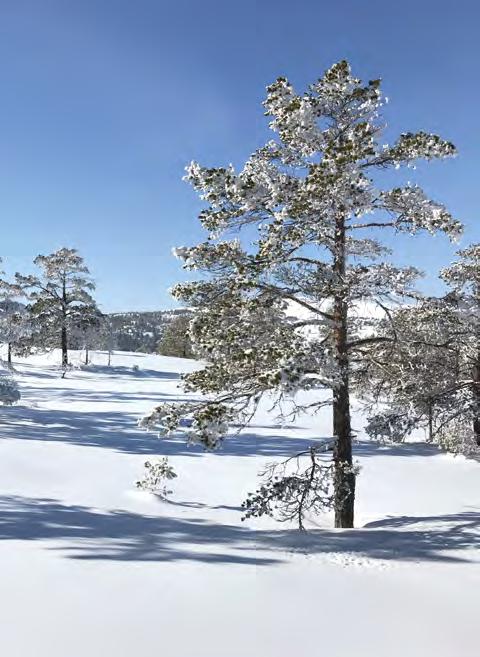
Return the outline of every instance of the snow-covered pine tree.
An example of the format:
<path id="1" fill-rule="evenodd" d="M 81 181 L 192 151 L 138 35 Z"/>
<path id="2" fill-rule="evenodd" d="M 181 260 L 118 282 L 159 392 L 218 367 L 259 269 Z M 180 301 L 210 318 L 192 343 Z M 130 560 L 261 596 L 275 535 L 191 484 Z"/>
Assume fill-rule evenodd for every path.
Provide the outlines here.
<path id="1" fill-rule="evenodd" d="M 454 301 L 454 310 L 458 325 L 454 334 L 458 355 L 456 371 L 457 379 L 457 398 L 455 402 L 456 419 L 460 419 L 465 423 L 470 423 L 470 434 L 473 438 L 472 442 L 480 449 L 480 243 L 459 251 L 457 261 L 450 266 L 442 270 L 441 277 L 452 290 Z"/>
<path id="2" fill-rule="evenodd" d="M 419 303 L 392 311 L 389 317 L 390 332 L 396 336 L 395 348 L 385 343 L 370 346 L 370 359 L 363 375 L 368 381 L 368 401 L 384 406 L 382 412 L 373 415 L 367 429 L 375 437 L 401 440 L 418 427 L 428 427 L 428 437 L 451 451 L 469 453 L 480 448 L 480 246 L 476 244 L 458 252 L 458 260 L 441 272 L 441 277 L 452 290 L 441 298 L 424 299 Z"/>
<path id="3" fill-rule="evenodd" d="M 22 305 L 16 302 L 14 298 L 19 295 L 20 291 L 17 286 L 1 278 L 0 281 L 0 341 L 7 343 L 7 359 L 8 369 L 12 369 L 12 343 L 17 343 L 23 333 L 21 328 L 23 321 Z M 16 403 L 21 397 L 17 384 L 10 372 L 6 373 L 0 371 L 0 404 L 9 405 Z M 0 273 L 3 277 L 4 272 L 2 270 Z"/>
<path id="4" fill-rule="evenodd" d="M 30 321 L 28 312 L 25 305 L 11 298 L 10 289 L 0 302 L 0 341 L 7 345 L 7 364 L 10 369 L 12 366 L 12 353 L 16 352 L 23 344 L 30 334 Z"/>
<path id="5" fill-rule="evenodd" d="M 355 367 L 367 343 L 384 339 L 375 332 L 369 332 L 368 322 L 355 317 L 355 308 L 361 300 L 372 301 L 408 293 L 418 272 L 412 268 L 400 269 L 386 260 L 388 250 L 372 237 L 375 230 L 391 230 L 410 234 L 443 232 L 455 238 L 462 229 L 442 205 L 429 199 L 419 186 L 409 185 L 380 190 L 374 181 L 375 171 L 454 155 L 454 145 L 426 132 L 402 134 L 393 145 L 381 145 L 382 123 L 378 115 L 382 104 L 379 79 L 364 83 L 352 76 L 348 62 L 342 61 L 333 66 L 303 94 L 297 94 L 288 80 L 281 77 L 268 88 L 265 109 L 277 138 L 255 152 L 239 173 L 232 167 L 208 168 L 192 162 L 185 176 L 209 206 L 200 213 L 200 221 L 209 233 L 207 242 L 175 250 L 187 269 L 200 271 L 211 278 L 175 286 L 174 296 L 198 312 L 191 331 L 196 350 L 209 356 L 206 369 L 185 376 L 186 388 L 210 394 L 204 405 L 161 405 L 143 423 L 164 431 L 176 430 L 183 414 L 192 414 L 191 438 L 214 448 L 227 432 L 229 422 L 243 412 L 244 420 L 264 393 L 278 396 L 304 389 L 333 389 L 334 479 L 335 526 L 354 526 L 355 471 L 352 465 L 352 435 L 349 405 Z M 305 308 L 310 315 L 304 320 L 291 319 L 286 311 L 288 303 Z M 309 404 L 310 411 L 326 403 L 321 393 L 318 402 Z M 259 239 L 250 244 L 249 237 L 256 228 Z M 234 237 L 244 228 L 245 240 Z"/>
<path id="6" fill-rule="evenodd" d="M 366 345 L 362 362 L 356 373 L 357 379 L 357 392 L 370 416 L 366 429 L 373 438 L 401 443 L 414 429 L 427 429 L 427 439 L 432 442 L 436 440 L 438 428 L 443 424 L 451 406 L 451 396 L 457 388 L 458 368 L 457 332 L 459 328 L 452 297 L 448 296 L 441 298 L 419 298 L 416 302 L 400 307 L 388 308 L 388 314 L 379 321 L 378 332 L 391 339 Z"/>
<path id="7" fill-rule="evenodd" d="M 97 348 L 102 348 L 105 342 L 106 332 L 105 322 L 107 321 L 105 315 L 94 305 L 86 306 L 80 317 L 72 331 L 71 342 L 84 350 L 85 357 L 84 364 L 88 365 L 90 361 L 90 351 Z"/>
<path id="8" fill-rule="evenodd" d="M 101 338 L 100 342 L 101 348 L 106 349 L 108 356 L 107 364 L 110 368 L 112 355 L 115 346 L 114 335 L 111 317 L 110 315 L 104 315 L 102 324 L 101 329 Z"/>
<path id="9" fill-rule="evenodd" d="M 90 292 L 95 288 L 83 259 L 75 249 L 62 248 L 49 255 L 38 255 L 33 262 L 41 269 L 41 275 L 26 275 L 15 274 L 15 282 L 22 290 L 29 302 L 28 307 L 36 333 L 36 338 L 42 348 L 60 347 L 62 354 L 62 367 L 66 368 L 68 364 L 69 337 L 73 328 L 79 326 L 85 317 L 91 316 L 96 311 L 96 304 Z"/>
<path id="10" fill-rule="evenodd" d="M 12 368 L 12 350 L 29 334 L 29 329 L 28 314 L 24 305 L 17 300 L 22 295 L 22 291 L 19 286 L 0 277 L 0 342 L 4 342 L 7 346 L 7 359 L 8 367 Z M 3 277 L 4 272 L 2 270 L 0 273 Z M 0 263 L 3 261 L 0 257 Z"/>

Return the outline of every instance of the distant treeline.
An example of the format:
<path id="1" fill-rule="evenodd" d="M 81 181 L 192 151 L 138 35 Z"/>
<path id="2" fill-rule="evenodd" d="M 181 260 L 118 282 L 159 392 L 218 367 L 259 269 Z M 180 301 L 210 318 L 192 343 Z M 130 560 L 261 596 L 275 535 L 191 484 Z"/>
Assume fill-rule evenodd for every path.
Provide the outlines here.
<path id="1" fill-rule="evenodd" d="M 159 344 L 163 338 L 166 329 L 173 320 L 182 315 L 186 314 L 185 310 L 175 310 L 144 312 L 129 312 L 108 314 L 107 317 L 110 323 L 112 332 L 112 350 L 135 351 L 149 353 L 157 352 Z"/>

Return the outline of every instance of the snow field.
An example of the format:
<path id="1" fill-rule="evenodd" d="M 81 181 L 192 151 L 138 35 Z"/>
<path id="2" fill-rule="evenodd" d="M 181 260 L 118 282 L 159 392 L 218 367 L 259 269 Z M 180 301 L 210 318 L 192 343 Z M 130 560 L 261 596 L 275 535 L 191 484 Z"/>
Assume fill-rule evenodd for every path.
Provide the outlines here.
<path id="1" fill-rule="evenodd" d="M 258 484 L 257 473 L 269 461 L 286 456 L 312 439 L 331 434 L 328 410 L 313 418 L 301 418 L 295 426 L 279 427 L 269 413 L 261 411 L 246 434 L 229 441 L 220 452 L 210 454 L 177 440 L 162 441 L 136 428 L 136 420 L 162 400 L 180 398 L 177 373 L 196 366 L 193 362 L 151 355 L 115 353 L 108 369 L 105 354 L 94 352 L 92 367 L 72 370 L 63 381 L 56 366 L 58 353 L 17 361 L 15 367 L 23 398 L 19 405 L 0 410 L 0 488 L 1 654 L 10 657 L 218 657 L 256 657 L 324 655 L 331 657 L 477 657 L 480 519 L 480 463 L 450 456 L 421 443 L 385 448 L 361 440 L 355 450 L 362 469 L 358 482 L 357 530 L 333 530 L 330 516 L 312 519 L 307 535 L 269 519 L 241 521 L 240 502 Z M 167 454 L 179 477 L 169 485 L 173 492 L 168 503 L 135 488 L 145 459 Z M 351 616 L 351 629 L 343 629 L 344 614 Z"/>

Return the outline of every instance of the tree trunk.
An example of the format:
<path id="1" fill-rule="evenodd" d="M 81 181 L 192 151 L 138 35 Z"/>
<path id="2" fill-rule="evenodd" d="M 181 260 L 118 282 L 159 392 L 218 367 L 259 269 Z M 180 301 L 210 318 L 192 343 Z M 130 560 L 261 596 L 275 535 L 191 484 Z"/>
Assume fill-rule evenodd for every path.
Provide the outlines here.
<path id="1" fill-rule="evenodd" d="M 334 466 L 334 495 L 335 527 L 350 528 L 354 526 L 355 475 L 352 469 L 352 445 L 349 390 L 348 356 L 346 348 L 346 331 L 343 326 L 335 330 L 335 339 L 337 362 L 341 372 L 341 380 L 338 386 L 334 389 L 333 398 L 333 431 L 336 439 L 333 452 Z"/>
<path id="2" fill-rule="evenodd" d="M 472 394 L 473 392 L 473 404 L 474 412 L 473 427 L 474 437 L 476 445 L 480 447 L 480 347 L 477 342 L 477 351 L 472 373 L 473 387 Z M 477 311 L 480 309 L 480 284 L 477 283 L 475 290 L 475 299 Z M 478 331 L 477 333 L 477 339 L 478 341 Z"/>
<path id="3" fill-rule="evenodd" d="M 68 347 L 67 330 L 65 325 L 62 325 L 61 334 L 61 338 L 62 360 L 62 367 L 66 368 L 68 365 Z"/>
<path id="4" fill-rule="evenodd" d="M 433 401 L 429 399 L 428 404 L 428 436 L 427 441 L 431 443 L 432 441 L 433 443 L 433 436 L 434 432 L 433 427 Z"/>
<path id="5" fill-rule="evenodd" d="M 68 340 L 66 324 L 67 314 L 67 303 L 66 284 L 66 280 L 65 275 L 63 279 L 62 300 L 62 316 L 61 339 L 62 361 L 62 366 L 65 370 L 68 365 Z"/>
<path id="6" fill-rule="evenodd" d="M 11 368 L 12 366 L 12 350 L 11 343 L 8 343 L 7 359 L 8 367 Z"/>
<path id="7" fill-rule="evenodd" d="M 348 310 L 346 299 L 346 290 L 342 287 L 345 280 L 346 261 L 345 246 L 345 224 L 343 218 L 339 218 L 336 225 L 335 242 L 334 269 L 336 275 L 336 284 L 340 286 L 340 290 L 334 298 L 334 305 L 333 312 L 335 319 L 334 337 L 335 357 L 340 374 L 340 381 L 333 393 L 333 432 L 336 439 L 333 452 L 334 468 L 334 496 L 335 528 L 352 528 L 354 524 L 355 477 L 352 467 L 352 444 L 350 410 L 349 366 L 347 326 Z"/>
<path id="8" fill-rule="evenodd" d="M 473 390 L 474 404 L 473 402 L 474 411 L 473 428 L 476 445 L 480 447 L 480 353 L 476 362 L 474 365 L 472 374 L 473 384 Z"/>
<path id="9" fill-rule="evenodd" d="M 111 357 L 114 345 L 113 338 L 113 329 L 111 323 L 109 323 L 108 328 L 108 365 L 110 368 L 111 364 Z"/>
<path id="10" fill-rule="evenodd" d="M 89 363 L 89 351 L 88 346 L 85 346 L 85 365 L 88 365 Z"/>

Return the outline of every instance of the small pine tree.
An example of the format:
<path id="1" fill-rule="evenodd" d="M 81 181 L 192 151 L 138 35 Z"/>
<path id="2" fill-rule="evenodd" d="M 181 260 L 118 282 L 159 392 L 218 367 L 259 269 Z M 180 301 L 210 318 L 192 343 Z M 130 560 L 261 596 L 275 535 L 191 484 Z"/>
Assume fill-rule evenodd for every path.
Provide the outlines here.
<path id="1" fill-rule="evenodd" d="M 95 305 L 87 306 L 76 324 L 72 330 L 71 335 L 71 341 L 80 349 L 84 350 L 85 357 L 84 364 L 88 366 L 91 350 L 102 347 L 105 342 L 105 326 L 106 318 Z"/>
<path id="2" fill-rule="evenodd" d="M 167 489 L 166 483 L 172 480 L 178 476 L 169 462 L 168 457 L 164 457 L 153 461 L 146 461 L 144 464 L 144 473 L 142 478 L 136 482 L 137 488 L 146 491 L 152 492 L 157 494 L 165 500 L 171 491 Z"/>
<path id="3" fill-rule="evenodd" d="M 60 347 L 62 355 L 62 368 L 68 367 L 68 353 L 70 334 L 75 327 L 79 327 L 86 317 L 92 316 L 96 311 L 96 304 L 90 293 L 95 287 L 83 259 L 75 249 L 62 248 L 49 255 L 38 255 L 33 262 L 42 270 L 40 276 L 15 274 L 15 281 L 29 301 L 28 309 L 34 325 L 37 344 L 43 348 Z"/>
<path id="4" fill-rule="evenodd" d="M 30 320 L 28 312 L 25 306 L 21 303 L 8 298 L 0 302 L 0 340 L 7 344 L 7 362 L 9 367 L 12 367 L 12 354 L 22 350 L 22 346 L 24 342 L 31 334 Z"/>
<path id="5" fill-rule="evenodd" d="M 19 286 L 4 279 L 0 279 L 0 341 L 6 343 L 7 347 L 7 359 L 8 367 L 12 368 L 12 352 L 17 350 L 21 353 L 23 341 L 30 335 L 31 330 L 28 313 L 24 304 L 20 303 L 17 299 L 22 296 L 22 291 Z M 3 270 L 0 274 L 3 275 Z"/>

